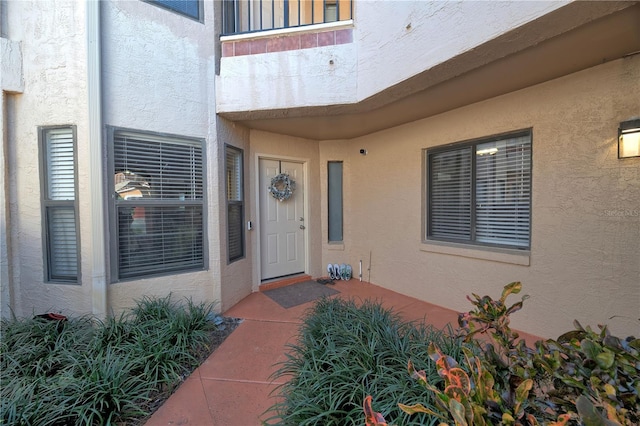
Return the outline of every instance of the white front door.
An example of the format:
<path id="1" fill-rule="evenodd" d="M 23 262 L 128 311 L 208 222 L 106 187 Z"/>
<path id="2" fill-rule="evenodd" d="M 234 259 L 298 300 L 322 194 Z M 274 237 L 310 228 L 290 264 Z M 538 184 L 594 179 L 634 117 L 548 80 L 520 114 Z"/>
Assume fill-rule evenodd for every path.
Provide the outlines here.
<path id="1" fill-rule="evenodd" d="M 261 271 L 261 280 L 265 280 L 305 272 L 306 255 L 305 242 L 304 185 L 303 164 L 278 160 L 260 159 L 259 164 L 260 223 Z M 282 201 L 275 199 L 269 191 L 271 179 L 281 173 L 287 173 L 295 183 L 295 188 L 292 195 L 289 199 Z"/>

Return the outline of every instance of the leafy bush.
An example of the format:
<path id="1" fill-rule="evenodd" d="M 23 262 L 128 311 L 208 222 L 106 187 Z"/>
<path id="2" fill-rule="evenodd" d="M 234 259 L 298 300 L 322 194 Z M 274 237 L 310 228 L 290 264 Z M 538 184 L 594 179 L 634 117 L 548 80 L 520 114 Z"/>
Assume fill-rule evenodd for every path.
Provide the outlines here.
<path id="1" fill-rule="evenodd" d="M 89 317 L 83 317 L 62 322 L 44 320 L 39 318 L 2 320 L 0 348 L 0 424 L 23 425 L 106 425 L 126 422 L 149 415 L 149 400 L 171 393 L 210 351 L 210 333 L 216 327 L 209 319 L 213 306 L 209 304 L 175 303 L 168 297 L 159 299 L 143 298 L 131 312 L 101 322 Z"/>
<path id="2" fill-rule="evenodd" d="M 437 365 L 438 373 L 444 380 L 444 386 L 431 380 L 424 371 L 418 371 L 409 360 L 409 373 L 436 396 L 435 411 L 431 406 L 398 404 L 405 413 L 431 414 L 447 422 L 452 421 L 457 425 L 534 425 L 543 424 L 560 426 L 581 421 L 586 425 L 640 425 L 640 340 L 633 338 L 622 340 L 610 334 L 604 325 L 598 333 L 575 322 L 576 330 L 564 334 L 557 340 L 538 341 L 534 349 L 528 348 L 509 327 L 509 315 L 520 309 L 525 298 L 509 307 L 505 304 L 507 296 L 521 292 L 521 283 L 515 282 L 505 286 L 500 300 L 494 300 L 488 296 L 468 298 L 477 309 L 459 315 L 459 321 L 465 340 L 464 352 L 467 363 L 461 366 L 435 344 L 429 345 L 428 356 Z M 372 399 L 368 396 L 363 405 L 367 426 L 386 426 L 385 419 L 372 409 Z M 489 333 L 488 342 L 474 339 L 480 333 Z"/>
<path id="3" fill-rule="evenodd" d="M 275 374 L 275 378 L 288 381 L 277 390 L 281 401 L 270 409 L 276 412 L 267 422 L 289 425 L 362 425 L 362 399 L 369 394 L 376 394 L 376 406 L 389 418 L 394 419 L 397 424 L 418 425 L 435 425 L 437 420 L 428 415 L 408 416 L 397 407 L 397 401 L 432 401 L 429 391 L 412 385 L 404 369 L 408 356 L 418 359 L 424 359 L 430 342 L 434 342 L 455 357 L 462 357 L 459 340 L 423 324 L 402 321 L 398 315 L 373 302 L 366 302 L 358 307 L 355 302 L 338 299 L 324 299 L 317 302 L 307 315 L 301 328 L 298 344 L 289 345 L 288 357 Z M 424 364 L 429 379 L 436 382 L 440 380 L 433 364 Z"/>

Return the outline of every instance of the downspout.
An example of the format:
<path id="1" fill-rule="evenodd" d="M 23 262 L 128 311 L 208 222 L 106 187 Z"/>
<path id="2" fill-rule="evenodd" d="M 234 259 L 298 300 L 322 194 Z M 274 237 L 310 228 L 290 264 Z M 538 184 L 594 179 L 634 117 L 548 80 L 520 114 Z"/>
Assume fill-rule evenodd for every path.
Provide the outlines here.
<path id="1" fill-rule="evenodd" d="M 100 0 L 87 0 L 86 4 L 87 30 L 87 71 L 88 103 L 88 137 L 90 161 L 89 180 L 91 199 L 91 213 L 89 217 L 91 221 L 91 251 L 92 255 L 91 268 L 92 312 L 97 318 L 105 318 L 107 314 L 108 304 L 106 277 L 104 209 L 102 147 L 102 105 L 100 23 Z"/>

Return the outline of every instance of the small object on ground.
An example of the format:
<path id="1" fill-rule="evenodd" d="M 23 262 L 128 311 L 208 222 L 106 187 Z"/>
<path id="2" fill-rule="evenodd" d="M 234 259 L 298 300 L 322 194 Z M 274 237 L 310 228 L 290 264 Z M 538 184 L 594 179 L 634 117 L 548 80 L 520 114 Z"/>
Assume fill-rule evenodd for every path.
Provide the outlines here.
<path id="1" fill-rule="evenodd" d="M 344 263 L 340 265 L 340 279 L 342 280 L 346 280 L 346 263 L 345 265 Z"/>
<path id="2" fill-rule="evenodd" d="M 319 284 L 324 284 L 322 285 L 331 284 L 335 284 L 334 280 L 330 278 L 321 277 L 316 280 Z"/>
<path id="3" fill-rule="evenodd" d="M 352 272 L 353 274 L 352 268 L 350 264 L 347 264 L 346 267 L 346 280 L 350 280 L 352 277 Z"/>
<path id="4" fill-rule="evenodd" d="M 337 280 L 341 279 L 340 274 L 340 267 L 338 264 L 334 264 L 333 266 L 334 274 L 334 279 Z"/>
<path id="5" fill-rule="evenodd" d="M 329 262 L 327 269 L 329 276 L 332 280 L 336 278 L 334 274 L 333 265 L 330 263 Z"/>

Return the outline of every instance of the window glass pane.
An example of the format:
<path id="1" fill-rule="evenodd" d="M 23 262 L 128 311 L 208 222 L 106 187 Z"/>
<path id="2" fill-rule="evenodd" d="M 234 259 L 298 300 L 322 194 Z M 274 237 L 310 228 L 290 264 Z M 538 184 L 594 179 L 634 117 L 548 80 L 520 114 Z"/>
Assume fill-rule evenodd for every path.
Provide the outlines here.
<path id="1" fill-rule="evenodd" d="M 194 18 L 199 19 L 199 0 L 154 0 L 154 2 L 162 5 L 172 10 L 179 12 L 183 14 Z"/>
<path id="2" fill-rule="evenodd" d="M 471 178 L 472 172 L 471 165 L 471 147 L 459 149 L 431 154 L 429 164 L 430 188 L 429 235 L 438 238 L 461 240 L 471 240 Z"/>
<path id="3" fill-rule="evenodd" d="M 240 258 L 244 256 L 243 220 L 243 207 L 241 203 L 228 203 L 228 214 L 227 218 L 228 222 L 228 240 L 229 260 L 232 261 Z"/>
<path id="4" fill-rule="evenodd" d="M 244 257 L 243 196 L 243 169 L 242 164 L 243 151 L 232 147 L 226 147 L 225 151 L 226 165 L 225 163 L 226 178 L 227 208 L 228 257 L 230 262 L 231 261 Z"/>
<path id="5" fill-rule="evenodd" d="M 202 206 L 119 206 L 118 211 L 118 251 L 119 277 L 132 277 L 155 273 L 199 267 L 203 267 L 203 233 Z"/>
<path id="6" fill-rule="evenodd" d="M 529 135 L 476 145 L 476 240 L 480 242 L 527 247 L 529 243 L 530 195 L 531 181 L 530 169 L 531 159 L 531 150 L 530 137 Z"/>
<path id="7" fill-rule="evenodd" d="M 241 164 L 242 160 L 241 151 L 230 148 L 226 148 L 226 176 L 227 200 L 242 201 L 242 169 Z"/>
<path id="8" fill-rule="evenodd" d="M 331 242 L 343 241 L 343 162 L 328 162 L 328 240 Z"/>
<path id="9" fill-rule="evenodd" d="M 124 278 L 204 267 L 203 217 L 204 197 L 203 146 L 199 141 L 116 130 L 113 137 L 115 202 L 117 239 L 113 249 L 117 259 L 117 277 Z"/>
<path id="10" fill-rule="evenodd" d="M 123 133 L 116 133 L 114 140 L 114 156 L 116 191 L 118 198 L 123 199 L 139 197 L 144 199 L 169 200 L 203 200 L 203 183 L 202 144 L 190 142 L 186 143 L 179 141 Z"/>
<path id="11" fill-rule="evenodd" d="M 77 264 L 78 260 L 75 215 L 74 207 L 53 207 L 49 206 L 47 210 L 48 238 L 49 264 L 49 274 L 51 279 L 75 279 L 77 276 Z"/>
<path id="12" fill-rule="evenodd" d="M 62 128 L 60 129 L 51 129 L 46 132 L 46 158 L 47 180 L 47 198 L 50 200 L 75 200 L 75 194 L 74 147 L 73 138 L 73 133 L 71 128 Z"/>

